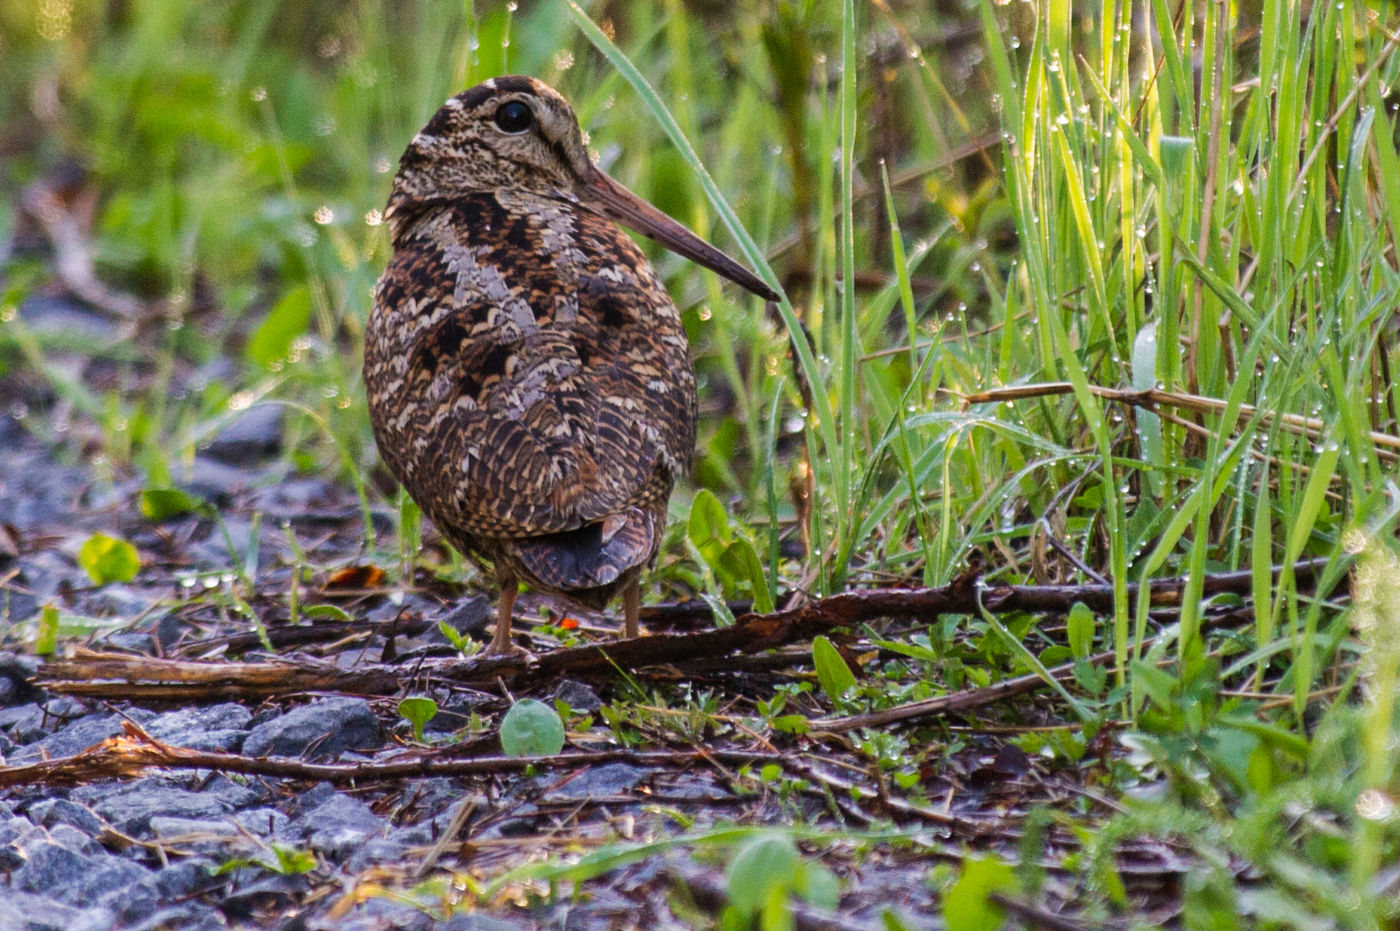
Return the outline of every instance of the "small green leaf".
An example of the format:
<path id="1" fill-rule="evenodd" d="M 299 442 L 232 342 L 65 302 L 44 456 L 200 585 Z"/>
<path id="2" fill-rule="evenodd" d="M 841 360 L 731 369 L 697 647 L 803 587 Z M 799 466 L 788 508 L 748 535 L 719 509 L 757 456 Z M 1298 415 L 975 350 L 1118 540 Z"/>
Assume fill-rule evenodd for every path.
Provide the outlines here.
<path id="1" fill-rule="evenodd" d="M 1067 622 L 1067 637 L 1070 649 L 1076 659 L 1088 656 L 1092 649 L 1095 626 L 1095 617 L 1093 611 L 1082 602 L 1075 602 L 1068 613 Z"/>
<path id="2" fill-rule="evenodd" d="M 198 510 L 204 506 L 203 501 L 177 488 L 148 488 L 142 492 L 140 500 L 140 511 L 146 519 L 159 522 L 187 513 Z"/>
<path id="3" fill-rule="evenodd" d="M 751 590 L 754 603 L 754 610 L 759 613 L 772 613 L 775 608 L 769 589 L 765 572 L 753 545 L 746 539 L 739 538 L 734 540 L 725 550 L 722 561 L 728 569 L 732 567 L 732 575 L 737 578 L 746 580 Z"/>
<path id="4" fill-rule="evenodd" d="M 425 725 L 435 717 L 438 711 L 437 703 L 433 699 L 423 696 L 413 696 L 402 699 L 397 707 L 399 715 L 409 721 L 412 727 L 413 739 L 422 742 Z"/>
<path id="5" fill-rule="evenodd" d="M 545 703 L 532 699 L 524 699 L 516 702 L 506 714 L 500 725 L 500 739 L 503 751 L 509 756 L 519 757 L 532 756 L 550 756 L 561 752 L 565 741 L 565 732 L 563 723 L 557 712 Z"/>
<path id="6" fill-rule="evenodd" d="M 989 900 L 992 892 L 1016 890 L 1017 886 L 1016 873 L 1010 865 L 994 856 L 983 859 L 968 858 L 963 861 L 961 875 L 943 897 L 942 912 L 948 931 L 994 931 L 1002 927 L 1004 919 L 1003 911 Z"/>
<path id="7" fill-rule="evenodd" d="M 813 658 L 818 678 L 823 690 L 832 701 L 839 704 L 844 701 L 846 692 L 856 686 L 856 679 L 843 657 L 826 636 L 819 636 L 813 639 Z"/>
<path id="8" fill-rule="evenodd" d="M 93 581 L 99 585 L 114 582 L 126 582 L 135 577 L 140 567 L 140 561 L 135 547 L 125 540 L 97 532 L 83 543 L 78 555 L 79 563 Z"/>
<path id="9" fill-rule="evenodd" d="M 723 505 L 713 493 L 706 489 L 700 489 L 694 497 L 688 523 L 688 534 L 691 541 L 709 562 L 715 560 L 733 537 Z"/>
<path id="10" fill-rule="evenodd" d="M 274 843 L 271 847 L 276 858 L 275 864 L 266 864 L 268 868 L 282 875 L 296 875 L 308 873 L 316 868 L 317 862 L 315 855 L 311 850 L 293 848 Z"/>
<path id="11" fill-rule="evenodd" d="M 790 714 L 773 717 L 770 723 L 775 731 L 799 735 L 807 734 L 810 730 L 809 720 L 802 714 Z"/>
<path id="12" fill-rule="evenodd" d="M 273 307 L 262 322 L 249 338 L 246 348 L 247 359 L 263 368 L 268 369 L 283 361 L 289 356 L 293 342 L 306 331 L 311 319 L 312 303 L 310 289 L 303 285 L 288 291 Z"/>
<path id="13" fill-rule="evenodd" d="M 739 848 L 724 871 L 731 904 L 745 915 L 753 915 L 767 904 L 775 890 L 783 892 L 792 889 L 800 861 L 796 846 L 787 834 L 776 832 L 765 832 L 749 839 Z"/>
<path id="14" fill-rule="evenodd" d="M 56 651 L 59 627 L 60 615 L 59 609 L 53 604 L 45 604 L 42 609 L 38 625 L 35 643 L 35 653 L 42 656 L 52 654 Z"/>
<path id="15" fill-rule="evenodd" d="M 445 620 L 439 620 L 437 623 L 438 630 L 451 645 L 460 652 L 467 653 L 467 638 L 453 626 Z"/>
<path id="16" fill-rule="evenodd" d="M 355 620 L 351 614 L 339 606 L 327 603 L 307 606 L 302 613 L 307 617 L 311 618 L 324 617 L 347 623 Z"/>

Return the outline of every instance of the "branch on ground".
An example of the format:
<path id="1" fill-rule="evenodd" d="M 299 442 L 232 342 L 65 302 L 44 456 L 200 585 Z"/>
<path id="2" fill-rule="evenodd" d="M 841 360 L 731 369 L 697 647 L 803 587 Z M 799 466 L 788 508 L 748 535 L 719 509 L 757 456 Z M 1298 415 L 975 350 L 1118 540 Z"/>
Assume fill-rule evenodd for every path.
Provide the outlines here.
<path id="1" fill-rule="evenodd" d="M 1099 611 L 1113 610 L 1113 584 L 1018 586 L 986 583 L 970 571 L 944 587 L 917 589 L 885 589 L 845 592 L 770 614 L 745 614 L 732 626 L 693 633 L 661 634 L 551 651 L 540 655 L 519 654 L 417 659 L 412 668 L 412 681 L 494 689 L 501 681 L 517 689 L 561 677 L 610 677 L 618 671 L 670 663 L 683 670 L 690 664 L 738 654 L 753 654 L 883 618 L 932 620 L 943 614 L 1068 611 L 1077 602 Z M 340 692 L 376 696 L 400 695 L 406 675 L 403 664 L 368 663 L 349 669 L 300 657 L 250 663 L 175 660 L 80 651 L 71 658 L 46 661 L 36 683 L 52 691 L 83 697 L 156 701 L 215 699 L 257 700 L 273 696 L 312 692 Z M 1253 574 L 1246 570 L 1208 576 L 1202 583 L 1205 597 L 1223 593 L 1248 594 L 1254 583 Z M 1287 568 L 1300 588 L 1316 586 L 1329 560 L 1314 559 L 1272 569 L 1275 579 Z M 1187 580 L 1178 578 L 1151 582 L 1148 595 L 1154 606 L 1179 607 Z M 1129 598 L 1138 598 L 1139 586 L 1129 584 Z"/>

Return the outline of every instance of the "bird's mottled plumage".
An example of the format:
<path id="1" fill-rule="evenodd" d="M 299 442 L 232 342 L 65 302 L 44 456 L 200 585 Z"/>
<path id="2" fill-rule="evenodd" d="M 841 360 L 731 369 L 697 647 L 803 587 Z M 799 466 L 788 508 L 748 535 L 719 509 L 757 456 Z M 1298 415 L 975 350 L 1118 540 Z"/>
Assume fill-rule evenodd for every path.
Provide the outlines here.
<path id="1" fill-rule="evenodd" d="M 697 424 L 695 382 L 680 315 L 644 254 L 612 220 L 617 219 L 766 296 L 774 296 L 761 281 L 602 174 L 591 164 L 571 108 L 554 90 L 528 77 L 504 77 L 485 82 L 447 101 L 409 145 L 400 162 L 386 213 L 394 253 L 377 287 L 366 339 L 365 380 L 376 441 L 391 471 L 443 533 L 465 553 L 491 562 L 502 589 L 495 650 L 508 649 L 509 619 L 520 579 L 597 608 L 624 591 L 629 635 L 636 635 L 637 581 L 657 553 L 672 485 L 690 465 Z"/>

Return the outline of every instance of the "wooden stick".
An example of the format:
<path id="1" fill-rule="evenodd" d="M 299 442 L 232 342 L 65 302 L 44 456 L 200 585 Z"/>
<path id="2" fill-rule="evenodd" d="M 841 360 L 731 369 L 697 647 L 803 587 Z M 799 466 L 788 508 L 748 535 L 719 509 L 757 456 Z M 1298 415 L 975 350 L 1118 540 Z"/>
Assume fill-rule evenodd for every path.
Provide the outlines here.
<path id="1" fill-rule="evenodd" d="M 124 732 L 76 755 L 25 765 L 0 768 L 0 789 L 20 785 L 73 785 L 116 778 L 135 778 L 149 768 L 201 769 L 345 784 L 430 776 L 479 775 L 528 769 L 584 766 L 621 761 L 638 766 L 676 766 L 717 761 L 734 765 L 782 762 L 776 753 L 724 750 L 660 751 L 619 750 L 572 752 L 543 757 L 482 756 L 462 758 L 451 754 L 451 747 L 438 751 L 414 752 L 386 762 L 316 763 L 281 757 L 252 757 L 231 753 L 193 750 L 161 743 L 130 721 L 123 723 Z"/>
<path id="2" fill-rule="evenodd" d="M 1078 601 L 1095 610 L 1112 610 L 1113 585 L 1019 586 L 983 583 L 975 573 L 967 573 L 942 588 L 884 589 L 846 592 L 768 615 L 745 614 L 731 627 L 681 634 L 660 634 L 530 655 L 513 654 L 424 659 L 415 668 L 415 682 L 437 682 L 490 690 L 501 680 L 516 688 L 564 676 L 609 677 L 618 671 L 669 663 L 680 667 L 737 653 L 752 654 L 881 618 L 931 620 L 941 614 L 975 614 L 981 611 L 1066 611 Z M 77 696 L 156 701 L 188 701 L 198 699 L 255 699 L 306 692 L 334 692 L 393 697 L 401 692 L 405 673 L 400 665 L 367 663 L 350 669 L 300 658 L 253 663 L 171 660 L 79 651 L 70 659 L 49 660 L 41 667 L 37 683 L 53 691 Z M 1204 595 L 1250 592 L 1254 581 L 1251 571 L 1210 575 L 1203 583 Z M 1149 587 L 1153 605 L 1179 606 L 1187 581 L 1178 578 L 1153 581 Z M 1299 562 L 1291 568 L 1300 588 L 1315 584 L 1330 560 L 1319 558 Z M 1128 584 L 1129 597 L 1137 597 L 1139 585 Z M 1276 578 L 1283 567 L 1271 569 Z"/>
<path id="3" fill-rule="evenodd" d="M 1211 397 L 1153 388 L 1144 390 L 1114 389 L 1090 384 L 1089 392 L 1097 397 L 1150 409 L 1161 406 L 1219 415 L 1229 406 L 1226 401 Z M 1019 385 L 999 388 L 962 396 L 966 403 L 999 403 L 1013 400 L 1073 393 L 1073 387 L 1068 381 Z M 1238 409 L 1238 421 L 1244 421 L 1258 415 L 1262 424 L 1272 424 L 1276 419 L 1285 430 L 1319 440 L 1327 428 L 1327 421 L 1287 412 L 1260 412 L 1256 406 L 1241 404 Z M 1377 451 L 1392 459 L 1400 450 L 1400 436 L 1368 430 L 1369 439 L 1381 449 Z"/>

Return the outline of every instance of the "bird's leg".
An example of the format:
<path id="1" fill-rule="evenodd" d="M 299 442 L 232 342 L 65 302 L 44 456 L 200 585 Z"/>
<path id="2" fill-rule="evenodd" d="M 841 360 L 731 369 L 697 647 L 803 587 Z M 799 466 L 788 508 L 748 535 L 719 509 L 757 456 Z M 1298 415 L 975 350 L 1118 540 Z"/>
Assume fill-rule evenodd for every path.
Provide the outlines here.
<path id="1" fill-rule="evenodd" d="M 519 649 L 510 640 L 513 608 L 518 592 L 518 583 L 514 578 L 501 581 L 498 605 L 497 621 L 493 640 L 487 652 L 495 654 L 515 652 Z"/>
<path id="2" fill-rule="evenodd" d="M 625 637 L 630 638 L 636 638 L 639 634 L 640 580 L 634 580 L 624 589 L 623 598 L 625 625 Z"/>

